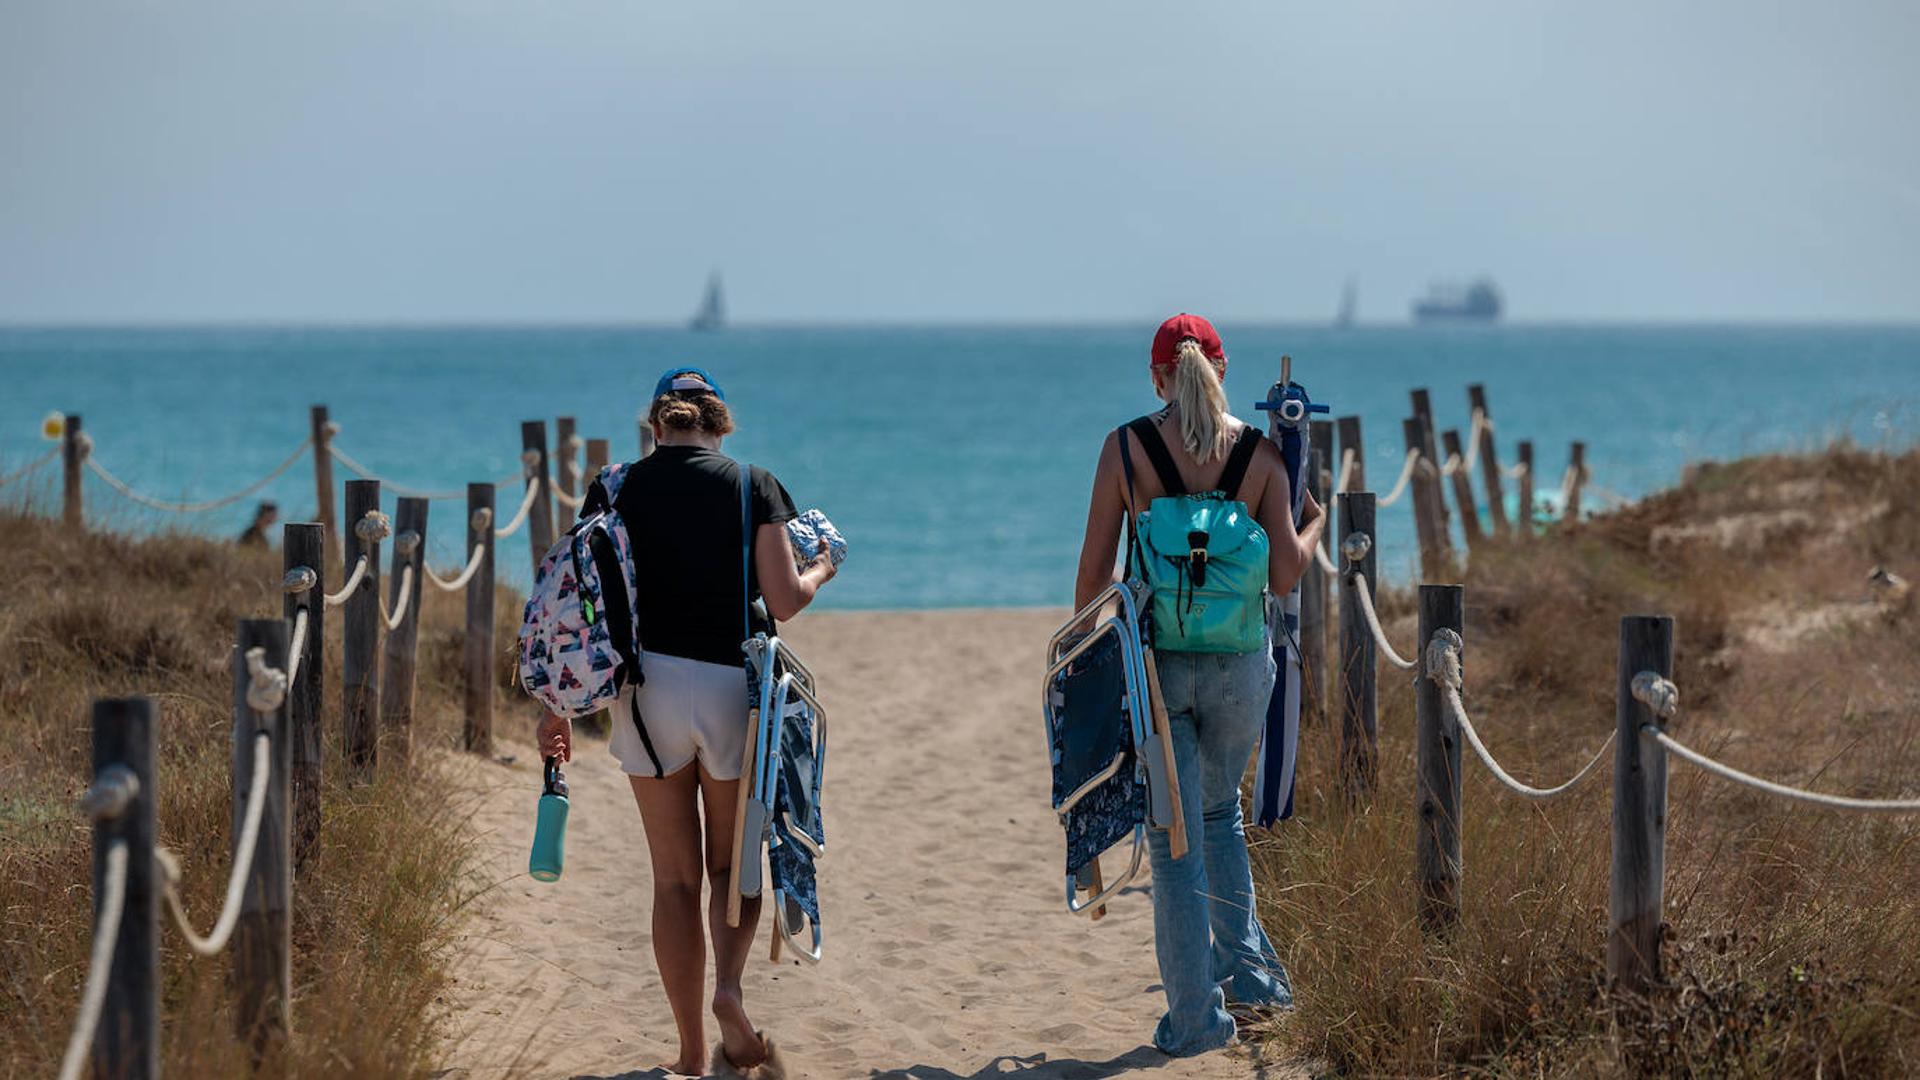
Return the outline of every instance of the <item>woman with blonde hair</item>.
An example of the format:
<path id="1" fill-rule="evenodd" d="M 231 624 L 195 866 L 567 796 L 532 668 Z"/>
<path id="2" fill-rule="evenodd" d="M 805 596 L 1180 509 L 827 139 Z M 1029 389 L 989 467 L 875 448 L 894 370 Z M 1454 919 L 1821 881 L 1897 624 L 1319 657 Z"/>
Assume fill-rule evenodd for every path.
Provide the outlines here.
<path id="1" fill-rule="evenodd" d="M 615 709 L 609 748 L 628 775 L 647 839 L 653 872 L 652 939 L 655 958 L 678 1031 L 679 1055 L 666 1069 L 684 1075 L 783 1076 L 771 1042 L 751 1024 L 743 1004 L 742 978 L 761 906 L 757 897 L 744 900 L 737 928 L 726 921 L 733 827 L 749 717 L 742 641 L 803 610 L 836 571 L 824 547 L 804 570 L 797 569 L 785 526 L 797 513 L 781 482 L 764 469 L 747 467 L 720 452 L 722 441 L 735 427 L 719 383 L 699 368 L 676 368 L 661 376 L 647 413 L 657 449 L 629 469 L 613 504 L 628 528 L 637 587 L 636 614 L 643 676 L 628 705 Z M 710 1055 L 704 1040 L 705 937 L 701 917 L 702 882 L 710 884 L 705 930 L 711 933 L 716 985 L 709 1007 L 722 1036 Z M 541 754 L 570 759 L 571 724 L 548 714 L 537 733 Z M 751 559 L 743 572 L 742 482 L 750 495 Z"/>
<path id="2" fill-rule="evenodd" d="M 1243 506 L 1268 554 L 1263 581 L 1253 580 L 1238 634 L 1194 652 L 1168 646 L 1199 627 L 1154 624 L 1158 675 L 1170 724 L 1188 851 L 1174 860 L 1166 833 L 1150 831 L 1156 954 L 1168 1008 L 1154 1031 L 1154 1045 L 1172 1055 L 1198 1054 L 1233 1042 L 1237 1031 L 1227 1003 L 1250 1008 L 1291 1006 L 1292 989 L 1285 969 L 1257 918 L 1240 805 L 1241 782 L 1258 740 L 1277 673 L 1264 636 L 1263 592 L 1284 597 L 1301 576 L 1324 527 L 1324 512 L 1308 495 L 1303 527 L 1296 530 L 1289 482 L 1278 447 L 1230 413 L 1222 384 L 1228 361 L 1219 335 L 1206 319 L 1181 313 L 1160 326 L 1150 350 L 1150 377 L 1165 407 L 1110 434 L 1098 462 L 1076 584 L 1076 611 L 1111 585 L 1123 525 L 1130 537 L 1129 570 L 1145 574 L 1143 560 L 1196 561 L 1204 581 L 1206 533 L 1194 533 L 1198 546 L 1173 556 L 1154 554 L 1134 536 L 1144 508 L 1181 507 L 1166 498 L 1225 501 L 1229 513 Z M 1217 619 L 1228 612 L 1196 612 L 1191 592 L 1166 607 L 1180 620 Z M 1214 608 L 1231 606 L 1233 599 L 1208 598 Z"/>

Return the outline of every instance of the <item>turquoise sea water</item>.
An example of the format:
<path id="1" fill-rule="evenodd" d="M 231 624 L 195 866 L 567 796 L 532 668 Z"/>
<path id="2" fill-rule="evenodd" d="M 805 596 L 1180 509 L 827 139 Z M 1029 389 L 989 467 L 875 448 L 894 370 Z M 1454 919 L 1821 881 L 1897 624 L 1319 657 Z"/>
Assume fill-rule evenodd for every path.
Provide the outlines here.
<path id="1" fill-rule="evenodd" d="M 336 445 L 383 474 L 415 487 L 450 489 L 511 473 L 518 463 L 520 420 L 575 415 L 583 435 L 610 437 L 616 455 L 637 453 L 636 416 L 661 369 L 680 362 L 705 365 L 724 383 L 741 427 L 727 449 L 775 471 L 802 507 L 820 506 L 847 534 L 854 554 L 821 603 L 844 609 L 1067 604 L 1095 456 L 1107 429 L 1155 406 L 1144 366 L 1152 325 L 928 328 L 741 328 L 706 336 L 665 328 L 218 328 L 0 329 L 0 477 L 45 449 L 38 422 L 50 409 L 81 413 L 102 464 L 141 490 L 168 499 L 206 499 L 238 489 L 272 468 L 305 436 L 308 405 L 325 402 L 342 428 Z M 1650 327 L 1326 328 L 1221 324 L 1232 360 L 1227 383 L 1236 411 L 1248 419 L 1286 352 L 1315 399 L 1363 419 L 1374 487 L 1386 488 L 1398 473 L 1409 388 L 1430 387 L 1440 427 L 1468 428 L 1467 383 L 1486 383 L 1503 461 L 1519 437 L 1535 440 L 1542 489 L 1556 487 L 1572 439 L 1586 440 L 1595 483 L 1629 498 L 1673 483 L 1689 461 L 1819 444 L 1842 434 L 1868 445 L 1909 445 L 1920 430 L 1920 327 Z M 253 502 L 185 519 L 136 508 L 88 477 L 88 514 L 118 527 L 238 533 Z M 1413 563 L 1410 510 L 1404 502 L 1381 512 L 1382 569 L 1405 578 Z M 293 521 L 314 509 L 312 467 L 304 461 L 264 492 Z M 442 568 L 459 562 L 461 502 L 434 504 L 429 555 Z M 0 497 L 56 504 L 57 467 L 0 491 Z M 503 541 L 500 567 L 518 581 L 530 576 L 525 539 Z M 503 516 L 519 501 L 503 491 Z"/>

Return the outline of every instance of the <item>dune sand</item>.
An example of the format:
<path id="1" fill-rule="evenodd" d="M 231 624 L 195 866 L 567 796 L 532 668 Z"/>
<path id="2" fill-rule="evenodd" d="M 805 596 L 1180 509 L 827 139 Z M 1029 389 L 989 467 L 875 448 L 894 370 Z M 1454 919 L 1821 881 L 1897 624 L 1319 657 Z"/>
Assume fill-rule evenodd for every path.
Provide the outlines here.
<path id="1" fill-rule="evenodd" d="M 796 1075 L 819 1078 L 1104 1077 L 1135 1074 L 1202 1078 L 1305 1075 L 1288 1064 L 1265 1065 L 1246 1047 L 1173 1061 L 1147 1042 L 1162 1005 L 1152 948 L 1151 906 L 1143 875 L 1097 924 L 1062 909 L 1062 836 L 1047 805 L 1049 780 L 1037 710 L 1039 659 L 1047 636 L 1064 615 L 1051 611 L 807 614 L 785 632 L 818 676 L 830 720 L 826 813 L 829 848 L 821 873 L 827 956 L 817 968 L 767 962 L 766 923 L 747 971 L 748 1010 L 780 1042 Z M 674 1026 L 653 967 L 649 931 L 649 868 L 640 822 L 624 778 L 600 741 L 580 740 L 568 771 L 572 802 L 565 878 L 554 885 L 536 883 L 524 874 L 540 781 L 528 731 L 509 731 L 501 746 L 512 764 L 461 759 L 456 778 L 472 800 L 490 889 L 471 924 L 453 1000 L 461 1030 L 448 1076 L 656 1077 L 674 1054 Z"/>

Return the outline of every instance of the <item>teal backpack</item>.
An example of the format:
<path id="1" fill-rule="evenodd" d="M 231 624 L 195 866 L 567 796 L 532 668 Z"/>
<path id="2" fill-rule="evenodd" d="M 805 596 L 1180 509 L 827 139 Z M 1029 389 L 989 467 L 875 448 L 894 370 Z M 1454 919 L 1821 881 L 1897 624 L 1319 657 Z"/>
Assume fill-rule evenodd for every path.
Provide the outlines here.
<path id="1" fill-rule="evenodd" d="M 1149 417 L 1134 420 L 1117 433 L 1129 502 L 1129 574 L 1142 580 L 1150 590 L 1152 641 L 1155 648 L 1206 653 L 1250 653 L 1268 648 L 1264 599 L 1269 578 L 1269 538 L 1237 495 L 1263 435 L 1249 424 L 1230 452 L 1216 492 L 1188 493 L 1165 443 Z M 1167 493 L 1151 501 L 1147 512 L 1132 513 L 1133 468 L 1126 430 L 1134 432 Z"/>

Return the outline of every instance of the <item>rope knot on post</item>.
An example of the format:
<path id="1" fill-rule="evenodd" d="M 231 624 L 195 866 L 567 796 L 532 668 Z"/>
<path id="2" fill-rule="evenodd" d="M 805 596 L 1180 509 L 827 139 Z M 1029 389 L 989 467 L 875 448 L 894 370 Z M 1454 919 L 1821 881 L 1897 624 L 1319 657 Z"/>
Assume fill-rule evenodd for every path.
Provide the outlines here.
<path id="1" fill-rule="evenodd" d="M 104 769 L 84 793 L 80 801 L 81 812 L 91 821 L 98 822 L 117 818 L 124 813 L 141 792 L 139 780 L 132 770 L 123 765 L 115 764 Z"/>
<path id="2" fill-rule="evenodd" d="M 474 510 L 470 515 L 469 524 L 471 530 L 476 531 L 484 530 L 490 527 L 493 519 L 493 510 L 489 507 L 482 507 Z"/>
<path id="3" fill-rule="evenodd" d="M 522 452 L 521 458 L 523 469 L 523 474 L 527 476 L 534 476 L 541 462 L 542 454 L 538 449 L 528 449 Z"/>
<path id="4" fill-rule="evenodd" d="M 245 657 L 250 681 L 246 696 L 246 702 L 249 708 L 257 713 L 271 713 L 282 705 L 286 698 L 288 680 L 285 672 L 267 665 L 265 648 L 255 647 L 248 650 Z"/>
<path id="5" fill-rule="evenodd" d="M 312 590 L 318 583 L 318 576 L 315 570 L 307 566 L 297 566 L 287 571 L 283 579 L 283 591 L 290 595 L 298 595 Z"/>
<path id="6" fill-rule="evenodd" d="M 1642 671 L 1634 676 L 1631 682 L 1632 696 L 1648 707 L 1651 712 L 1662 721 L 1671 720 L 1677 713 L 1679 702 L 1679 692 L 1675 684 L 1651 671 Z"/>
<path id="7" fill-rule="evenodd" d="M 82 460 L 90 459 L 93 448 L 93 441 L 90 433 L 82 431 L 75 436 L 75 446 L 78 457 Z"/>
<path id="8" fill-rule="evenodd" d="M 378 543 L 392 535 L 391 519 L 383 512 L 376 510 L 369 510 L 355 525 L 355 534 L 365 544 Z"/>
<path id="9" fill-rule="evenodd" d="M 401 556 L 409 558 L 420 545 L 421 537 L 417 531 L 409 529 L 399 534 L 395 539 L 395 549 Z"/>
<path id="10" fill-rule="evenodd" d="M 1461 659 L 1465 643 L 1459 634 L 1447 627 L 1436 631 L 1427 643 L 1424 658 L 1424 671 L 1427 677 L 1439 683 L 1444 687 L 1456 691 L 1463 688 L 1463 677 Z"/>
<path id="11" fill-rule="evenodd" d="M 1351 532 L 1341 541 L 1341 553 L 1349 572 L 1363 561 L 1372 548 L 1372 539 L 1368 534 L 1361 532 Z"/>
<path id="12" fill-rule="evenodd" d="M 324 426 L 324 434 L 330 439 L 340 433 L 341 427 L 339 423 L 334 421 L 329 420 Z"/>

